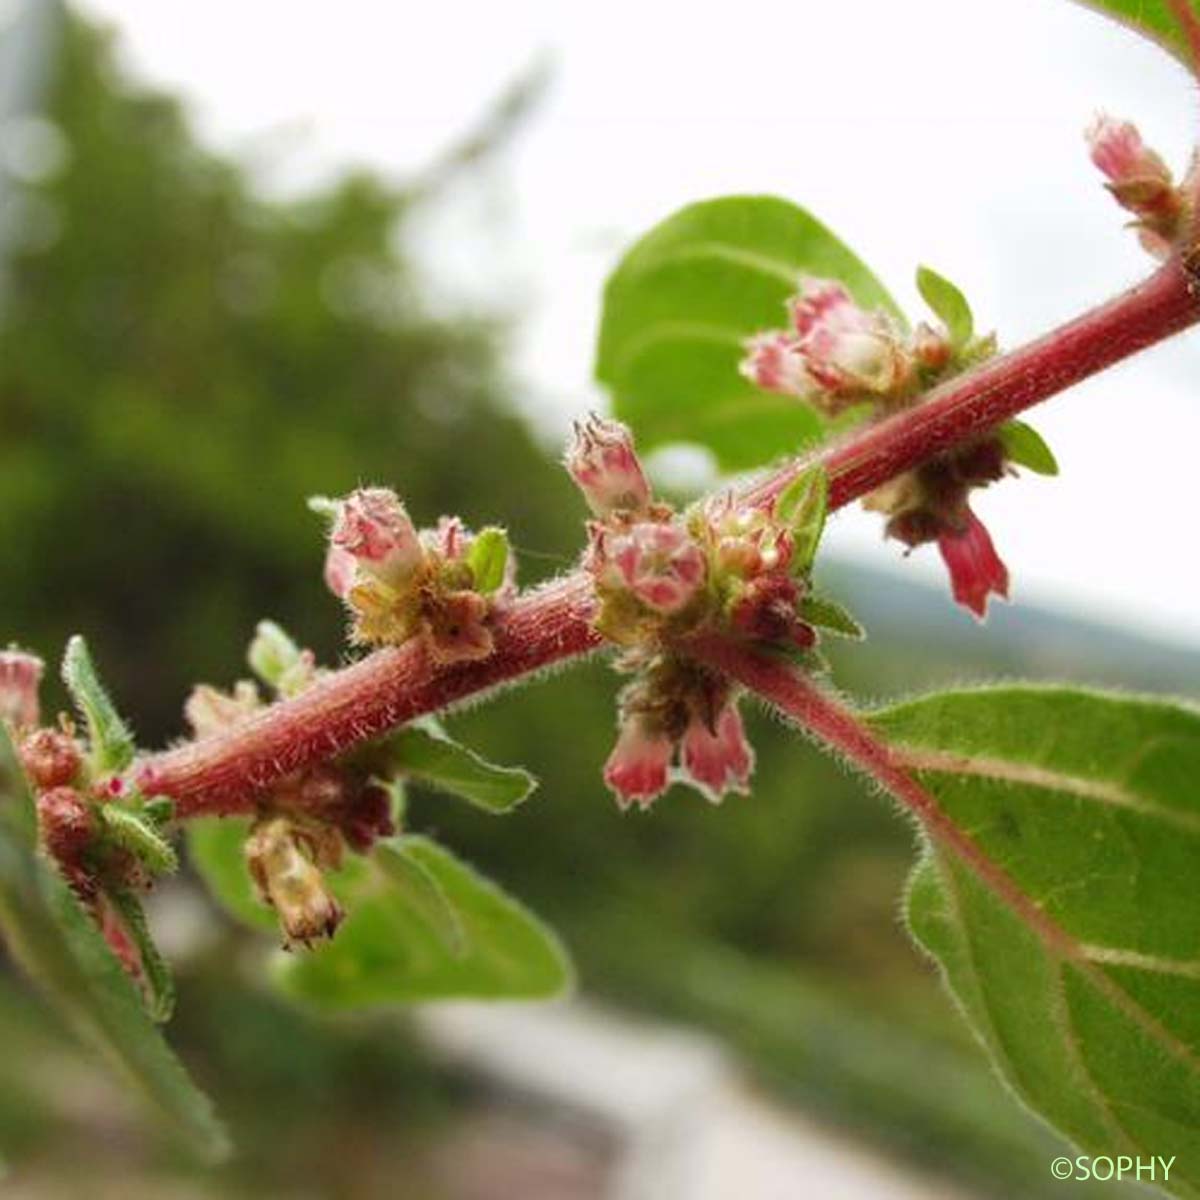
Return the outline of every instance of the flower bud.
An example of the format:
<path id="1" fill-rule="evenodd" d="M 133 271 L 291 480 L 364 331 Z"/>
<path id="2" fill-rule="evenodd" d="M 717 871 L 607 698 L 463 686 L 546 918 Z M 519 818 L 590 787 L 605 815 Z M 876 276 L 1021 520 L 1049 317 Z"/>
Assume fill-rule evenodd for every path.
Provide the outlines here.
<path id="1" fill-rule="evenodd" d="M 864 310 L 856 305 L 846 288 L 836 281 L 802 278 L 799 293 L 788 301 L 791 330 L 760 333 L 746 343 L 747 353 L 740 366 L 741 373 L 761 388 L 806 399 L 832 415 L 866 394 L 887 395 L 900 391 L 911 377 L 915 358 L 894 321 L 886 313 Z"/>
<path id="2" fill-rule="evenodd" d="M 623 719 L 616 744 L 604 767 L 604 779 L 622 809 L 626 809 L 634 802 L 646 809 L 668 787 L 668 769 L 674 753 L 674 740 L 664 732 L 652 732 L 640 714 L 630 714 Z"/>
<path id="3" fill-rule="evenodd" d="M 191 726 L 197 738 L 203 738 L 222 731 L 243 721 L 263 705 L 254 683 L 243 680 L 236 683 L 232 693 L 226 693 L 207 684 L 196 685 L 184 705 L 185 718 Z"/>
<path id="4" fill-rule="evenodd" d="M 399 587 L 408 582 L 423 563 L 425 555 L 416 531 L 403 505 L 393 491 L 383 488 L 367 488 L 354 491 L 340 503 L 330 536 L 331 547 L 349 554 L 356 568 L 392 587 Z M 332 566 L 326 562 L 326 577 L 334 591 L 344 584 L 346 565 L 340 558 Z"/>
<path id="5" fill-rule="evenodd" d="M 591 414 L 585 423 L 575 422 L 574 437 L 566 453 L 565 465 L 572 478 L 582 492 L 592 512 L 601 517 L 618 510 L 640 513 L 646 509 L 650 501 L 650 488 L 635 450 L 631 432 L 624 424 Z"/>
<path id="6" fill-rule="evenodd" d="M 996 552 L 987 529 L 969 508 L 964 508 L 955 527 L 948 529 L 937 538 L 938 548 L 949 571 L 954 598 L 981 619 L 986 615 L 988 596 L 993 593 L 1007 599 L 1009 584 L 1008 570 Z"/>
<path id="7" fill-rule="evenodd" d="M 605 539 L 603 578 L 626 589 L 645 605 L 657 612 L 666 615 L 679 611 L 694 597 L 704 581 L 706 566 L 703 552 L 681 525 L 673 523 L 642 522 L 633 525 L 626 531 Z"/>
<path id="8" fill-rule="evenodd" d="M 82 762 L 79 749 L 73 738 L 59 730 L 44 728 L 33 732 L 25 738 L 20 747 L 20 757 L 26 773 L 39 789 L 57 788 L 71 783 Z"/>
<path id="9" fill-rule="evenodd" d="M 392 836 L 396 831 L 392 810 L 392 798 L 387 788 L 375 783 L 365 785 L 348 807 L 340 825 L 343 836 L 350 847 L 360 853 L 366 853 L 378 839 Z"/>
<path id="10" fill-rule="evenodd" d="M 932 327 L 927 322 L 920 322 L 914 330 L 910 344 L 912 353 L 917 363 L 928 371 L 940 371 L 949 364 L 953 356 L 953 346 L 948 337 L 942 332 Z"/>
<path id="11" fill-rule="evenodd" d="M 1108 187 L 1116 201 L 1138 218 L 1136 222 L 1144 248 L 1157 257 L 1166 257 L 1181 231 L 1184 206 L 1181 190 L 1176 187 L 1171 171 L 1160 155 L 1145 145 L 1135 125 L 1099 113 L 1085 134 L 1093 164 L 1109 179 Z"/>
<path id="12" fill-rule="evenodd" d="M 752 337 L 746 344 L 746 354 L 739 366 L 740 373 L 757 386 L 765 390 L 808 399 L 820 386 L 809 371 L 797 340 L 787 333 L 767 332 Z"/>
<path id="13" fill-rule="evenodd" d="M 843 285 L 833 281 L 806 278 L 801 281 L 801 293 L 790 302 L 791 318 L 809 371 L 822 386 L 832 391 L 859 389 L 880 393 L 891 391 L 907 377 L 911 364 L 899 330 L 886 314 L 859 309 Z"/>
<path id="14" fill-rule="evenodd" d="M 36 656 L 13 648 L 0 652 L 0 719 L 6 720 L 17 729 L 37 726 L 40 717 L 39 689 L 44 667 L 42 660 Z"/>
<path id="15" fill-rule="evenodd" d="M 96 834 L 96 822 L 91 804 L 72 787 L 59 786 L 41 793 L 37 799 L 37 812 L 40 837 L 47 854 L 55 861 L 64 876 L 81 899 L 90 899 L 95 893 L 98 883 L 84 865 L 83 856 Z"/>
<path id="16" fill-rule="evenodd" d="M 721 709 L 712 728 L 698 714 L 691 719 L 682 739 L 681 754 L 683 768 L 697 786 L 715 803 L 728 791 L 746 793 L 754 762 L 754 753 L 746 738 L 744 728 L 736 702 L 730 702 Z"/>

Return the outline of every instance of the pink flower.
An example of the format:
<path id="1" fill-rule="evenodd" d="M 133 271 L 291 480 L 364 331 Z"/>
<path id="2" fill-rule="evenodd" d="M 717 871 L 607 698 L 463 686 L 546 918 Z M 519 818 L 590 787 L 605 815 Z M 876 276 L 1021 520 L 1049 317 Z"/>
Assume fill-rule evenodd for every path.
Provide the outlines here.
<path id="1" fill-rule="evenodd" d="M 789 304 L 793 324 L 809 370 L 822 386 L 833 391 L 860 387 L 873 392 L 888 392 L 907 376 L 910 364 L 898 329 L 886 314 L 859 309 L 843 285 L 834 281 L 806 278 L 801 281 L 801 292 Z"/>
<path id="2" fill-rule="evenodd" d="M 403 585 L 424 562 L 424 552 L 416 531 L 402 503 L 392 490 L 382 488 L 356 489 L 341 502 L 331 533 L 331 548 L 351 557 L 356 568 L 393 587 Z M 336 557 L 333 563 L 326 562 L 326 578 L 333 590 L 345 585 L 347 566 L 344 559 Z"/>
<path id="3" fill-rule="evenodd" d="M 961 527 L 943 532 L 937 539 L 938 547 L 949 571 L 954 599 L 981 619 L 985 616 L 989 595 L 994 593 L 1004 598 L 1008 597 L 1009 577 L 1007 569 L 997 554 L 987 529 L 969 508 L 964 508 Z"/>
<path id="4" fill-rule="evenodd" d="M 746 344 L 747 352 L 739 367 L 741 374 L 763 390 L 804 398 L 810 397 L 820 386 L 810 373 L 805 363 L 804 355 L 796 338 L 786 333 L 771 331 L 754 336 Z"/>
<path id="5" fill-rule="evenodd" d="M 701 717 L 694 715 L 685 731 L 682 742 L 682 765 L 698 788 L 714 802 L 719 801 L 728 790 L 745 794 L 754 763 L 754 753 L 746 738 L 744 727 L 735 701 L 724 706 L 716 718 L 715 729 L 711 730 Z"/>
<path id="6" fill-rule="evenodd" d="M 620 422 L 602 419 L 592 413 L 585 424 L 575 423 L 573 440 L 568 449 L 565 460 L 567 470 L 583 494 L 593 513 L 602 517 L 616 510 L 643 512 L 650 502 L 650 488 L 635 450 L 631 431 Z"/>
<path id="7" fill-rule="evenodd" d="M 340 599 L 346 599 L 354 585 L 357 569 L 354 555 L 338 546 L 331 544 L 327 550 L 324 568 L 324 581 L 331 592 Z"/>
<path id="8" fill-rule="evenodd" d="M 599 554 L 604 579 L 628 590 L 648 607 L 664 615 L 679 611 L 691 600 L 703 583 L 706 567 L 703 552 L 681 525 L 672 523 L 640 522 L 621 532 L 601 531 Z"/>
<path id="9" fill-rule="evenodd" d="M 8 721 L 17 728 L 37 726 L 40 716 L 39 689 L 44 667 L 42 660 L 37 656 L 15 649 L 0 651 L 0 718 Z"/>
<path id="10" fill-rule="evenodd" d="M 1157 180 L 1168 185 L 1172 183 L 1171 173 L 1162 158 L 1153 150 L 1145 146 L 1139 131 L 1133 123 L 1112 118 L 1100 112 L 1085 132 L 1092 162 L 1112 183 L 1120 185 L 1137 180 Z"/>
<path id="11" fill-rule="evenodd" d="M 1143 247 L 1156 257 L 1165 258 L 1180 235 L 1184 212 L 1184 204 L 1181 189 L 1176 188 L 1170 169 L 1157 153 L 1145 145 L 1135 125 L 1099 114 L 1085 133 L 1093 162 L 1109 180 L 1108 188 L 1118 203 L 1137 217 L 1135 224 Z"/>
<path id="12" fill-rule="evenodd" d="M 798 396 L 817 402 L 855 392 L 890 393 L 904 383 L 912 371 L 912 356 L 898 327 L 887 314 L 862 309 L 856 305 L 846 288 L 836 281 L 803 278 L 800 292 L 788 301 L 792 330 L 767 332 L 750 339 L 740 370 L 748 379 L 767 390 Z"/>
<path id="13" fill-rule="evenodd" d="M 668 787 L 668 769 L 675 749 L 673 740 L 664 733 L 652 733 L 639 715 L 633 714 L 623 720 L 616 744 L 605 765 L 604 782 L 613 792 L 620 807 L 626 810 L 634 801 L 646 809 Z"/>

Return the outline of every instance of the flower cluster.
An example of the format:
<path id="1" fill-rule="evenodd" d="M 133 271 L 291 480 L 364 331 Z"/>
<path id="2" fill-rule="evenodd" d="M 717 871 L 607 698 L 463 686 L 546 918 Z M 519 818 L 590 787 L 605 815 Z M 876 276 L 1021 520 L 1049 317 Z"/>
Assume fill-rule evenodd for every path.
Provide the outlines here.
<path id="1" fill-rule="evenodd" d="M 254 798 L 256 814 L 245 845 L 246 864 L 262 901 L 277 913 L 286 949 L 332 935 L 342 920 L 343 911 L 326 883 L 324 872 L 340 868 L 346 848 L 365 854 L 376 840 L 396 833 L 390 792 L 372 776 L 369 762 L 324 764 L 291 773 Z M 297 695 L 321 676 L 310 651 L 299 649 L 277 626 L 263 622 L 247 656 L 255 670 L 280 697 Z M 229 693 L 205 684 L 197 685 L 185 705 L 185 715 L 198 739 L 209 737 L 244 722 L 265 705 L 256 683 L 241 679 Z"/>
<path id="2" fill-rule="evenodd" d="M 799 293 L 787 302 L 791 329 L 765 332 L 749 340 L 741 371 L 759 387 L 797 397 L 831 417 L 852 406 L 866 405 L 873 419 L 918 402 L 925 390 L 995 353 L 994 337 L 974 337 L 965 300 L 946 281 L 938 280 L 943 295 L 953 291 L 966 331 L 922 323 L 907 337 L 888 314 L 860 309 L 841 283 L 802 277 Z M 886 533 L 910 548 L 936 542 L 949 572 L 954 598 L 982 618 L 990 595 L 1008 596 L 1008 574 L 981 522 L 969 508 L 969 492 L 1003 477 L 1008 465 L 1002 438 L 993 435 L 900 476 L 864 499 L 864 506 L 887 516 Z"/>
<path id="3" fill-rule="evenodd" d="M 882 513 L 887 519 L 884 533 L 911 548 L 935 542 L 949 573 L 954 599 L 982 620 L 991 594 L 1008 597 L 1009 579 L 1007 568 L 999 557 L 986 528 L 969 506 L 969 492 L 999 479 L 1010 470 L 1002 440 L 992 436 L 932 460 L 890 481 L 864 498 L 864 508 Z"/>
<path id="4" fill-rule="evenodd" d="M 604 779 L 623 809 L 635 803 L 645 809 L 666 790 L 672 779 L 672 765 L 678 756 L 678 779 L 693 786 L 712 802 L 719 802 L 726 792 L 747 793 L 755 754 L 746 739 L 736 697 L 730 686 L 716 675 L 665 652 L 648 660 L 637 659 L 638 677 L 622 691 L 619 704 L 620 720 L 617 742 L 604 767 Z"/>
<path id="5" fill-rule="evenodd" d="M 146 942 L 139 920 L 131 918 L 138 894 L 150 890 L 157 875 L 175 868 L 175 855 L 158 830 L 171 814 L 165 802 L 148 801 L 128 787 L 121 776 L 98 768 L 70 720 L 61 716 L 57 726 L 41 726 L 39 688 L 45 665 L 35 656 L 12 648 L 0 653 L 0 721 L 7 724 L 16 744 L 21 765 L 35 800 L 40 844 L 134 980 L 150 994 L 153 969 L 145 960 Z"/>
<path id="6" fill-rule="evenodd" d="M 788 300 L 789 328 L 761 333 L 747 342 L 747 354 L 740 367 L 743 375 L 760 388 L 804 399 L 828 415 L 834 415 L 855 404 L 904 395 L 911 387 L 918 363 L 917 345 L 909 343 L 897 322 L 889 314 L 860 308 L 843 285 L 835 281 L 803 277 L 798 294 Z M 943 351 L 925 331 L 919 344 L 922 353 L 936 359 Z"/>
<path id="7" fill-rule="evenodd" d="M 1155 257 L 1166 259 L 1185 228 L 1187 202 L 1184 189 L 1176 185 L 1171 171 L 1159 154 L 1145 145 L 1136 126 L 1129 122 L 1119 121 L 1105 114 L 1099 114 L 1085 132 L 1092 162 L 1106 176 L 1108 189 L 1118 203 L 1137 218 L 1131 223 L 1137 231 L 1143 248 Z"/>
<path id="8" fill-rule="evenodd" d="M 490 620 L 514 596 L 513 563 L 503 531 L 492 527 L 472 535 L 457 517 L 442 517 L 435 529 L 417 531 L 400 499 L 388 488 L 363 488 L 338 501 L 317 500 L 313 505 L 333 516 L 324 574 L 329 589 L 346 603 L 352 617 L 352 638 L 362 644 L 400 644 L 419 637 L 436 663 L 451 663 L 488 657 L 494 648 Z"/>
<path id="9" fill-rule="evenodd" d="M 653 498 L 626 426 L 594 417 L 577 427 L 565 463 L 593 513 L 584 565 L 594 580 L 598 606 L 592 622 L 607 638 L 626 649 L 617 668 L 636 677 L 621 694 L 619 739 L 605 770 L 605 779 L 623 808 L 635 802 L 645 807 L 668 787 L 677 758 L 680 778 L 715 801 L 728 791 L 745 791 L 754 761 L 738 711 L 735 691 L 707 671 L 686 662 L 676 648 L 690 636 L 711 628 L 758 643 L 801 652 L 812 649 L 817 635 L 804 615 L 810 566 L 824 511 L 824 490 L 806 476 L 769 510 L 741 504 L 732 492 L 723 493 L 682 514 Z"/>

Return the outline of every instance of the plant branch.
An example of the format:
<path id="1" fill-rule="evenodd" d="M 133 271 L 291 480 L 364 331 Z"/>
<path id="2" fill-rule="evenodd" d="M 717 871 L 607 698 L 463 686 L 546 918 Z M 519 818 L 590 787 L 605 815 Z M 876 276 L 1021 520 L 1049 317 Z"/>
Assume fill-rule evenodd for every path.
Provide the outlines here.
<path id="1" fill-rule="evenodd" d="M 1111 365 L 1200 322 L 1197 283 L 1174 257 L 1143 283 L 1036 340 L 943 384 L 911 409 L 907 409 L 767 478 L 748 494 L 752 502 L 767 503 L 813 461 L 823 461 L 830 477 L 830 508 L 841 507 L 901 473 L 988 430 Z"/>
<path id="2" fill-rule="evenodd" d="M 325 678 L 298 697 L 274 704 L 231 730 L 148 757 L 136 769 L 143 790 L 173 797 L 179 817 L 252 810 L 255 792 L 289 774 L 343 752 L 417 716 L 458 704 L 600 648 L 603 639 L 589 626 L 592 602 L 590 579 L 578 571 L 517 600 L 495 623 L 495 651 L 486 661 L 438 667 L 417 643 L 381 650 Z M 747 501 L 765 505 L 813 461 L 823 461 L 830 475 L 830 508 L 840 507 L 926 459 L 973 438 L 1098 371 L 1200 321 L 1195 284 L 1179 261 L 1172 260 L 1139 286 L 1045 336 L 943 385 L 921 403 L 822 451 L 784 467 L 748 491 Z"/>
<path id="3" fill-rule="evenodd" d="M 604 640 L 590 627 L 591 582 L 578 572 L 534 591 L 517 601 L 494 625 L 495 650 L 487 659 L 447 666 L 434 664 L 420 640 L 375 652 L 348 667 L 323 677 L 295 698 L 271 705 L 228 731 L 182 745 L 144 760 L 137 768 L 136 779 L 145 792 L 173 797 L 178 817 L 251 811 L 258 791 L 290 773 L 335 756 L 420 715 L 449 708 L 598 649 Z"/>

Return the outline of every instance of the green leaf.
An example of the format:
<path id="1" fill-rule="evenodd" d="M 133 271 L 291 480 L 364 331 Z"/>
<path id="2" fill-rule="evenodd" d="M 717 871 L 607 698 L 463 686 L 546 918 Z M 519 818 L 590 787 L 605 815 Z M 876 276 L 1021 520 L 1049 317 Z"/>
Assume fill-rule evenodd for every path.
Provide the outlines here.
<path id="1" fill-rule="evenodd" d="M 275 622 L 264 620 L 257 623 L 255 636 L 248 649 L 247 660 L 252 670 L 269 686 L 278 689 L 289 673 L 301 663 L 302 655 L 301 649 L 287 633 Z"/>
<path id="2" fill-rule="evenodd" d="M 571 985 L 572 973 L 566 954 L 555 936 L 519 903 L 440 846 L 422 837 L 408 837 L 376 845 L 371 873 L 356 894 L 345 921 L 332 941 L 303 954 L 280 955 L 275 977 L 286 992 L 321 1009 L 334 1010 L 452 998 L 524 999 L 552 997 Z M 455 913 L 466 944 L 454 951 L 447 947 L 443 917 L 430 913 L 426 904 L 412 902 L 411 874 L 398 858 L 417 864 L 434 880 Z"/>
<path id="3" fill-rule="evenodd" d="M 973 315 L 969 304 L 961 290 L 947 279 L 931 269 L 922 265 L 917 270 L 916 281 L 919 292 L 931 310 L 946 327 L 952 344 L 957 350 L 962 348 L 973 338 L 974 326 Z"/>
<path id="4" fill-rule="evenodd" d="M 537 786 L 536 778 L 522 768 L 497 766 L 450 738 L 436 721 L 424 719 L 406 726 L 387 737 L 379 746 L 386 756 L 389 769 L 402 772 L 438 790 L 456 795 L 493 814 L 506 813 L 528 798 Z"/>
<path id="5" fill-rule="evenodd" d="M 747 469 L 820 438 L 824 427 L 817 413 L 796 399 L 764 392 L 742 378 L 738 370 L 747 337 L 786 324 L 785 300 L 796 292 L 801 274 L 835 278 L 845 283 L 861 306 L 884 309 L 903 321 L 892 299 L 860 260 L 821 224 L 803 210 L 781 199 L 740 195 L 690 205 L 661 223 L 632 247 L 606 284 L 595 375 L 613 394 L 615 414 L 634 428 L 642 451 L 664 443 L 687 441 L 709 447 L 725 470 Z"/>
<path id="6" fill-rule="evenodd" d="M 1187 39 L 1172 11 L 1170 0 L 1076 0 L 1087 7 L 1092 8 L 1154 41 L 1173 54 L 1194 74 L 1197 68 L 1189 48 Z M 1200 2 L 1189 0 L 1194 13 L 1200 19 Z"/>
<path id="7" fill-rule="evenodd" d="M 791 530 L 793 541 L 792 568 L 794 574 L 801 575 L 807 574 L 815 557 L 823 533 L 828 507 L 828 477 L 824 468 L 818 465 L 803 471 L 785 487 L 776 500 L 774 516 Z"/>
<path id="8" fill-rule="evenodd" d="M 380 847 L 374 856 L 375 862 L 388 878 L 390 884 L 407 903 L 440 937 L 444 947 L 453 957 L 460 958 L 467 952 L 468 940 L 457 910 L 450 900 L 438 879 L 421 861 L 418 855 L 413 852 L 409 839 L 397 838 L 387 845 Z"/>
<path id="9" fill-rule="evenodd" d="M 146 1012 L 137 990 L 65 882 L 36 852 L 28 818 L 34 803 L 23 782 L 9 735 L 0 722 L 0 927 L 12 956 L 59 1011 L 76 1034 L 162 1114 L 196 1155 L 214 1162 L 228 1155 L 228 1140 L 206 1097 L 195 1088 Z"/>
<path id="10" fill-rule="evenodd" d="M 1006 687 L 938 695 L 877 713 L 870 722 L 930 790 L 949 819 L 972 839 L 992 876 L 935 841 L 929 846 L 910 883 L 907 914 L 915 937 L 939 962 L 964 1012 L 1015 1093 L 1090 1154 L 1176 1155 L 1168 1187 L 1176 1196 L 1200 1194 L 1200 909 L 1196 886 L 1200 847 L 1200 709 L 1167 701 L 1060 688 Z"/>
<path id="11" fill-rule="evenodd" d="M 1013 462 L 1039 474 L 1053 476 L 1060 472 L 1054 455 L 1040 434 L 1028 424 L 1018 420 L 1010 420 L 999 427 L 997 431 L 1007 455 Z"/>
<path id="12" fill-rule="evenodd" d="M 100 681 L 86 642 L 82 636 L 76 635 L 69 640 L 62 665 L 62 676 L 67 689 L 85 721 L 90 745 L 90 758 L 93 769 L 100 774 L 116 773 L 125 769 L 133 759 L 136 748 L 132 734 L 119 715 Z"/>
<path id="13" fill-rule="evenodd" d="M 503 582 L 509 553 L 509 544 L 506 531 L 498 527 L 490 526 L 480 531 L 473 539 L 467 554 L 467 562 L 472 571 L 475 589 L 483 595 L 489 595 L 498 589 Z"/>
<path id="14" fill-rule="evenodd" d="M 811 594 L 804 597 L 800 605 L 799 614 L 807 623 L 837 635 L 856 640 L 864 639 L 866 634 L 864 629 L 848 610 L 839 603 L 826 596 Z"/>

